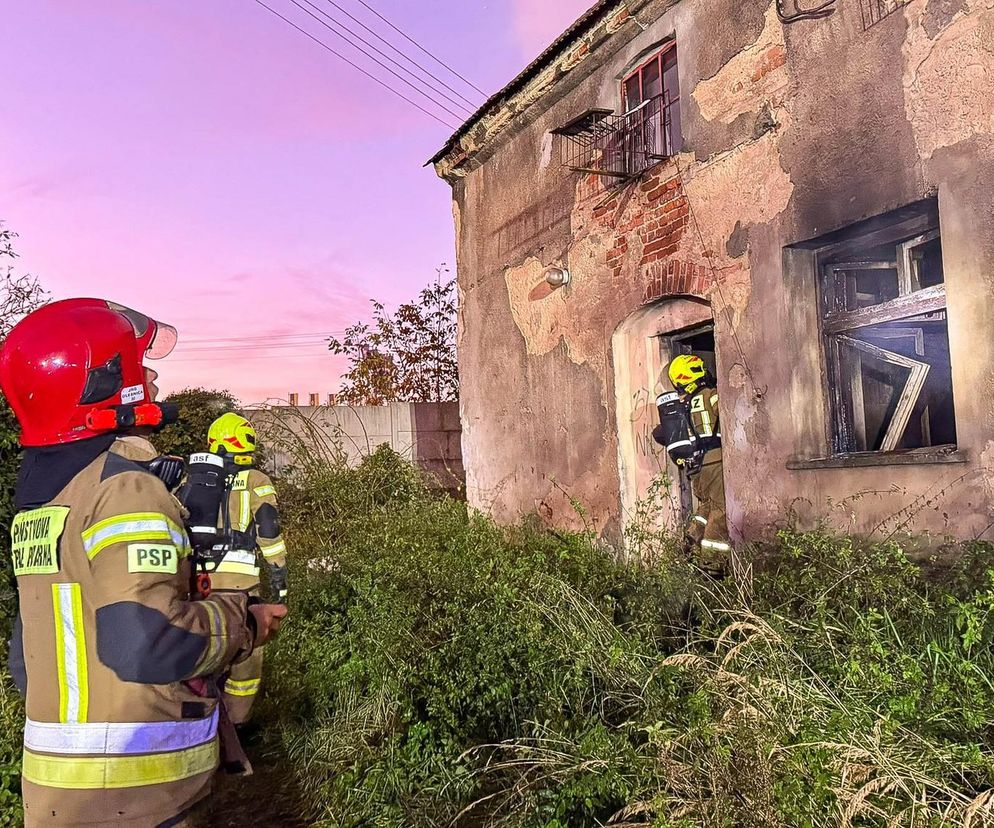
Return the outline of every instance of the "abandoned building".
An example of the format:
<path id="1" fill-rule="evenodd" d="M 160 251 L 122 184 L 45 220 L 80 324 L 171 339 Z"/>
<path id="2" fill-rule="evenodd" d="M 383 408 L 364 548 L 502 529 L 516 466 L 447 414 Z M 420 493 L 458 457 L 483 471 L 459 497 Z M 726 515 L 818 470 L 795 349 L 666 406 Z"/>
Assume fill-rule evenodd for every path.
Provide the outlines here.
<path id="1" fill-rule="evenodd" d="M 808 524 L 824 519 L 855 532 L 905 530 L 959 538 L 982 536 L 994 519 L 994 0 L 765 0 L 601 0 L 460 129 L 431 162 L 453 189 L 461 309 L 459 340 L 464 457 L 469 502 L 507 521 L 535 511 L 556 525 L 578 522 L 568 498 L 581 502 L 598 531 L 614 541 L 649 491 L 662 489 L 662 519 L 675 523 L 686 506 L 685 482 L 652 439 L 656 394 L 669 389 L 663 369 L 674 353 L 698 353 L 715 369 L 720 397 L 728 520 L 735 540 L 760 538 L 791 512 Z"/>

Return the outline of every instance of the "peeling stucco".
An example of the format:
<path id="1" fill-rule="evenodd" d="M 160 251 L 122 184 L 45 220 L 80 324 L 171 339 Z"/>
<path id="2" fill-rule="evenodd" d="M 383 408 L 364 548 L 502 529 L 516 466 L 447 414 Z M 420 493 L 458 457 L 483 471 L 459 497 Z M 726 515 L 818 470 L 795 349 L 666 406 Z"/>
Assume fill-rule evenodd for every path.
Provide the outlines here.
<path id="1" fill-rule="evenodd" d="M 922 159 L 927 161 L 937 149 L 953 145 L 977 135 L 994 135 L 994 102 L 989 94 L 978 94 L 979 90 L 990 90 L 994 73 L 994 0 L 974 0 L 965 4 L 969 15 L 958 16 L 934 38 L 930 34 L 932 18 L 928 17 L 923 3 L 917 2 L 905 8 L 909 31 L 903 50 L 905 62 L 904 76 L 905 106 Z"/>
<path id="2" fill-rule="evenodd" d="M 802 496 L 811 521 L 827 515 L 864 532 L 935 490 L 956 519 L 929 511 L 915 516 L 916 529 L 980 533 L 994 518 L 994 446 L 978 423 L 994 423 L 994 371 L 974 365 L 978 334 L 988 340 L 994 314 L 994 241 L 983 234 L 994 182 L 994 0 L 912 0 L 866 30 L 855 7 L 840 6 L 829 18 L 784 26 L 769 0 L 631 0 L 611 8 L 638 9 L 641 28 L 624 15 L 577 36 L 517 94 L 484 113 L 437 166 L 456 193 L 460 284 L 462 399 L 470 500 L 509 520 L 535 509 L 548 521 L 567 526 L 574 519 L 560 485 L 583 503 L 599 527 L 617 527 L 654 477 L 650 401 L 674 337 L 713 320 L 725 444 L 728 510 L 737 538 L 758 538 Z M 947 466 L 914 465 L 796 471 L 790 459 L 820 457 L 832 451 L 817 279 L 807 241 L 938 193 L 947 276 L 958 435 L 964 457 Z M 619 79 L 675 31 L 680 51 L 684 150 L 628 183 L 573 173 L 561 167 L 550 132 L 591 107 L 620 109 Z M 543 280 L 551 265 L 570 269 L 570 286 L 552 291 Z"/>
<path id="3" fill-rule="evenodd" d="M 766 13 L 764 27 L 759 39 L 735 56 L 713 77 L 699 82 L 692 93 L 703 119 L 730 124 L 743 114 L 759 112 L 765 103 L 782 104 L 789 78 L 788 74 L 783 26 L 778 19 L 775 4 L 771 4 Z"/>

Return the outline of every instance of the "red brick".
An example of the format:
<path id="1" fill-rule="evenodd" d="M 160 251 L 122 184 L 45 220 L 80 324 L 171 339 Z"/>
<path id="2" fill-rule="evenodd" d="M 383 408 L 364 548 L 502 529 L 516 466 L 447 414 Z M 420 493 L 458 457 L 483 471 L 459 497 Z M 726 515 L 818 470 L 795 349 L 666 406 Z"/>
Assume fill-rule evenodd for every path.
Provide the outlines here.
<path id="1" fill-rule="evenodd" d="M 666 245 L 665 241 L 661 239 L 652 241 L 643 248 L 643 256 L 651 254 L 663 249 Z"/>
<path id="2" fill-rule="evenodd" d="M 786 64 L 786 57 L 784 49 L 782 45 L 778 45 L 773 47 L 764 55 L 762 60 L 752 75 L 752 81 L 757 82 L 770 73 Z"/>

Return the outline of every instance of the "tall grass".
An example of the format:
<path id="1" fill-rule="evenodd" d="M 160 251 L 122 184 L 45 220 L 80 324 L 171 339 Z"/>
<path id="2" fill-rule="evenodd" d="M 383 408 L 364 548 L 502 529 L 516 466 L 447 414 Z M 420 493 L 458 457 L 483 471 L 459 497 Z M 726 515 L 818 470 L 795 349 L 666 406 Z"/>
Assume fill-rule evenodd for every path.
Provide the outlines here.
<path id="1" fill-rule="evenodd" d="M 931 580 L 894 541 L 873 545 L 821 532 L 782 531 L 774 544 L 749 552 L 745 565 L 755 573 L 749 596 L 695 577 L 663 534 L 639 530 L 640 553 L 653 564 L 621 563 L 589 535 L 552 533 L 532 524 L 503 528 L 432 491 L 417 472 L 383 449 L 353 471 L 331 466 L 297 479 L 284 498 L 295 565 L 293 620 L 271 658 L 268 750 L 287 761 L 303 791 L 301 811 L 319 826 L 443 826 L 782 826 L 788 828 L 992 825 L 994 690 L 990 644 L 994 586 L 983 545 L 962 550 L 959 571 Z"/>

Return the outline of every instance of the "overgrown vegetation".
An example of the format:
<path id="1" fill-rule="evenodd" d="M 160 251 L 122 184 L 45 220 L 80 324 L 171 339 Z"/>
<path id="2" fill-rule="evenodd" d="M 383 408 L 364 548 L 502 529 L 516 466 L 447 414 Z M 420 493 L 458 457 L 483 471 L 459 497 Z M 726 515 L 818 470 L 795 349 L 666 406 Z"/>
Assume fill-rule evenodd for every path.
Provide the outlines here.
<path id="1" fill-rule="evenodd" d="M 628 534 L 641 562 L 624 564 L 589 535 L 551 532 L 532 522 L 505 529 L 437 492 L 418 471 L 384 447 L 352 470 L 327 453 L 303 452 L 279 488 L 292 560 L 292 617 L 281 638 L 269 648 L 267 688 L 259 713 L 264 735 L 255 748 L 270 788 L 225 786 L 265 823 L 270 807 L 318 826 L 505 826 L 517 828 L 942 828 L 994 826 L 994 662 L 994 575 L 990 547 L 976 542 L 942 552 L 953 568 L 913 561 L 896 539 L 875 543 L 789 527 L 747 556 L 748 592 L 697 578 L 652 524 L 650 503 Z M 19 825 L 18 766 L 23 709 L 5 676 L 0 682 L 0 826 Z M 11 421 L 0 415 L 0 453 L 16 450 Z M 6 584 L 0 609 L 6 624 L 14 606 Z M 0 496 L 9 511 L 9 480 Z"/>
<path id="2" fill-rule="evenodd" d="M 0 527 L 0 614 L 0 664 L 6 665 L 9 636 L 16 609 L 15 582 L 11 565 L 9 536 L 6 530 L 13 518 L 13 495 L 19 464 L 19 427 L 6 401 L 0 395 Z M 5 668 L 0 674 L 0 828 L 20 825 L 20 760 L 24 710 L 21 702 Z M 0 225 L 0 342 L 21 317 L 45 301 L 48 296 L 34 277 L 16 273 L 13 264 L 17 257 L 14 247 L 15 233 Z"/>
<path id="3" fill-rule="evenodd" d="M 193 453 L 207 451 L 207 431 L 214 420 L 227 412 L 236 411 L 239 407 L 238 401 L 227 391 L 210 390 L 201 388 L 190 388 L 168 395 L 164 401 L 178 405 L 180 410 L 180 420 L 166 427 L 151 438 L 160 452 L 187 458 Z"/>
<path id="4" fill-rule="evenodd" d="M 653 826 L 671 828 L 697 826 L 976 826 L 989 824 L 994 758 L 988 747 L 994 713 L 990 643 L 994 585 L 983 544 L 964 548 L 959 569 L 932 580 L 893 542 L 868 546 L 823 532 L 782 531 L 774 545 L 754 553 L 756 573 L 749 597 L 695 579 L 659 536 L 638 536 L 653 566 L 619 564 L 588 535 L 551 534 L 529 524 L 506 530 L 431 491 L 415 471 L 383 448 L 356 470 L 315 466 L 283 491 L 296 571 L 292 622 L 270 657 L 266 750 L 296 776 L 302 816 L 324 826 Z"/>
<path id="5" fill-rule="evenodd" d="M 347 358 L 349 367 L 343 375 L 338 397 L 340 402 L 349 405 L 381 405 L 391 402 L 409 402 L 450 401 L 458 398 L 458 370 L 456 348 L 456 323 L 457 313 L 455 280 L 441 281 L 441 267 L 437 281 L 424 288 L 414 300 L 401 304 L 395 313 L 389 314 L 382 302 L 372 301 L 372 323 L 357 323 L 347 328 L 343 335 L 329 340 L 329 351 Z"/>

